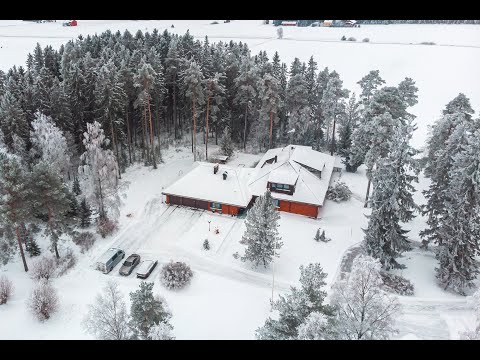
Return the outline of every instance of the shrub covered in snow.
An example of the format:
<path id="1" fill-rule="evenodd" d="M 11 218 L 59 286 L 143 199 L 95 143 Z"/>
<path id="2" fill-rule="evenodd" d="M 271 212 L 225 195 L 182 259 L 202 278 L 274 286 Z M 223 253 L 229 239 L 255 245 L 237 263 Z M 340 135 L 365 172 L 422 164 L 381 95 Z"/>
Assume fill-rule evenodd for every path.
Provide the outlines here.
<path id="1" fill-rule="evenodd" d="M 31 275 L 33 279 L 38 280 L 43 279 L 48 280 L 54 276 L 57 266 L 56 260 L 53 256 L 49 255 L 45 255 L 38 258 L 33 262 Z"/>
<path id="2" fill-rule="evenodd" d="M 89 250 L 93 245 L 95 241 L 95 235 L 91 232 L 87 231 L 85 232 L 77 233 L 72 239 L 73 242 L 81 248 L 81 252 L 84 253 L 84 252 Z"/>
<path id="3" fill-rule="evenodd" d="M 351 41 L 356 41 L 356 38 L 352 37 L 350 37 L 346 40 Z"/>
<path id="4" fill-rule="evenodd" d="M 170 324 L 161 322 L 151 327 L 148 333 L 148 339 L 151 340 L 174 340 L 175 338 L 172 333 L 172 327 Z"/>
<path id="5" fill-rule="evenodd" d="M 361 41 L 364 42 L 369 42 L 369 38 L 365 38 Z"/>
<path id="6" fill-rule="evenodd" d="M 206 250 L 210 250 L 210 245 L 208 239 L 205 239 L 204 243 L 203 244 L 203 249 Z"/>
<path id="7" fill-rule="evenodd" d="M 383 283 L 383 287 L 388 291 L 396 293 L 400 295 L 414 295 L 414 286 L 409 280 L 402 277 L 398 275 L 392 274 L 385 271 L 381 271 L 380 274 L 382 278 Z"/>
<path id="8" fill-rule="evenodd" d="M 318 241 L 327 242 L 331 241 L 331 239 L 326 237 L 325 232 L 325 230 L 322 230 L 322 232 L 319 231 L 322 229 L 318 228 L 314 238 L 315 241 L 320 242 Z"/>
<path id="9" fill-rule="evenodd" d="M 33 313 L 38 320 L 43 321 L 49 319 L 53 313 L 54 313 L 58 310 L 59 302 L 58 296 L 55 289 L 53 287 L 49 282 L 43 279 L 35 287 L 27 301 L 27 305 L 28 309 Z"/>
<path id="10" fill-rule="evenodd" d="M 343 41 L 347 40 L 346 39 L 346 37 L 344 34 L 341 39 Z"/>
<path id="11" fill-rule="evenodd" d="M 170 263 L 165 265 L 161 270 L 160 279 L 163 285 L 169 289 L 179 289 L 185 287 L 189 283 L 193 273 L 190 267 L 186 263 L 180 262 L 175 262 L 171 261 Z"/>
<path id="12" fill-rule="evenodd" d="M 240 255 L 238 251 L 233 254 L 232 255 L 236 260 L 240 258 Z"/>
<path id="13" fill-rule="evenodd" d="M 97 225 L 97 232 L 104 238 L 109 235 L 116 231 L 118 227 L 116 222 L 107 218 L 107 219 L 100 219 Z"/>
<path id="14" fill-rule="evenodd" d="M 351 190 L 348 187 L 344 182 L 339 182 L 337 181 L 328 189 L 327 194 L 327 199 L 337 202 L 345 201 L 350 199 L 352 194 Z"/>
<path id="15" fill-rule="evenodd" d="M 75 254 L 71 248 L 67 248 L 67 249 L 64 255 L 60 257 L 61 258 L 57 260 L 57 276 L 61 276 L 65 274 L 68 270 L 74 267 L 77 261 L 77 258 Z"/>
<path id="16" fill-rule="evenodd" d="M 0 305 L 8 303 L 7 302 L 11 297 L 13 290 L 13 283 L 4 275 L 3 274 L 0 278 Z"/>

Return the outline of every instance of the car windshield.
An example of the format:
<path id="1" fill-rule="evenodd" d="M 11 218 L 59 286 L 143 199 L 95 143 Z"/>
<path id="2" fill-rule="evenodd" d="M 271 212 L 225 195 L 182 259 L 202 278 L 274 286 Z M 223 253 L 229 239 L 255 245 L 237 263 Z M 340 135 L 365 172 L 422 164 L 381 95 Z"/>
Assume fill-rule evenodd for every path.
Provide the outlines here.
<path id="1" fill-rule="evenodd" d="M 133 264 L 131 262 L 127 261 L 125 261 L 124 264 L 124 266 L 130 266 Z"/>

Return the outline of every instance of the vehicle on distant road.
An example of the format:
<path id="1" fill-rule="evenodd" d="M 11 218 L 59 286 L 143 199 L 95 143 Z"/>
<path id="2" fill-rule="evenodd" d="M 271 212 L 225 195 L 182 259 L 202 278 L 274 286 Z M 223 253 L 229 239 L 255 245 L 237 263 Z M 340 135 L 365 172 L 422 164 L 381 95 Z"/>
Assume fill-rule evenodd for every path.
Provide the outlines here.
<path id="1" fill-rule="evenodd" d="M 110 272 L 125 256 L 125 252 L 123 250 L 116 248 L 110 248 L 98 259 L 96 264 L 96 268 L 106 274 Z"/>
<path id="2" fill-rule="evenodd" d="M 140 262 L 140 255 L 134 254 L 132 254 L 125 260 L 121 267 L 119 271 L 120 275 L 127 276 L 131 274 L 133 270 Z"/>
<path id="3" fill-rule="evenodd" d="M 145 260 L 141 262 L 136 274 L 137 279 L 138 278 L 145 279 L 149 276 L 156 266 L 157 266 L 158 262 L 157 260 Z"/>

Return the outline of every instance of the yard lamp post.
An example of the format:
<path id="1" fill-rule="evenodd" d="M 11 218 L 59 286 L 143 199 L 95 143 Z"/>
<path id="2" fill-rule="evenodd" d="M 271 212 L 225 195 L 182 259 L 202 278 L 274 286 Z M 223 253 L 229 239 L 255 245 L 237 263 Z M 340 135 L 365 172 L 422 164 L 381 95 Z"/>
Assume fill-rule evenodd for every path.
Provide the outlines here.
<path id="1" fill-rule="evenodd" d="M 209 226 L 209 230 L 208 230 L 210 233 L 210 226 L 211 220 L 208 221 Z"/>

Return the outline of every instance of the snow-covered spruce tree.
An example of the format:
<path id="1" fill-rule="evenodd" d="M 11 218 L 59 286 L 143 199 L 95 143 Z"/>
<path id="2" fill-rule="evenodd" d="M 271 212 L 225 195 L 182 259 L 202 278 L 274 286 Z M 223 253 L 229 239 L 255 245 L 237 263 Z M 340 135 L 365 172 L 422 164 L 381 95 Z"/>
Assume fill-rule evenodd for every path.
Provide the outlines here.
<path id="1" fill-rule="evenodd" d="M 18 99 L 13 94 L 11 89 L 14 85 L 10 85 L 14 80 L 10 77 L 5 88 L 4 93 L 0 99 L 0 128 L 4 135 L 4 140 L 5 144 L 9 150 L 13 150 L 13 136 L 16 135 L 25 140 L 28 138 L 28 124 L 25 112 L 24 112 Z"/>
<path id="2" fill-rule="evenodd" d="M 82 324 L 88 333 L 92 334 L 96 339 L 105 340 L 127 340 L 132 336 L 128 325 L 129 321 L 129 317 L 123 295 L 120 291 L 117 282 L 113 281 L 108 281 L 102 292 L 96 296 L 94 303 L 89 305 L 89 309 L 84 319 Z"/>
<path id="3" fill-rule="evenodd" d="M 314 239 L 317 243 L 318 242 L 321 240 L 321 235 L 320 230 L 322 229 L 318 228 L 316 233 L 314 237 Z"/>
<path id="4" fill-rule="evenodd" d="M 35 257 L 41 255 L 41 250 L 33 236 L 30 236 L 26 241 L 25 245 L 25 249 L 29 255 L 31 257 Z"/>
<path id="5" fill-rule="evenodd" d="M 447 104 L 442 117 L 436 121 L 430 129 L 430 133 L 427 142 L 427 154 L 426 159 L 425 174 L 430 180 L 429 188 L 423 192 L 428 202 L 422 208 L 422 214 L 428 216 L 427 223 L 428 227 L 420 233 L 423 245 L 426 248 L 431 241 L 441 246 L 442 240 L 439 235 L 439 228 L 443 218 L 446 214 L 448 209 L 445 204 L 450 195 L 449 187 L 450 183 L 449 172 L 452 166 L 453 158 L 458 151 L 461 151 L 466 140 L 465 136 L 460 137 L 455 142 L 449 140 L 456 127 L 461 124 L 469 131 L 473 131 L 474 125 L 471 119 L 472 110 L 469 100 L 463 94 L 459 94 L 457 97 Z"/>
<path id="6" fill-rule="evenodd" d="M 139 286 L 138 290 L 130 293 L 131 307 L 130 314 L 131 318 L 129 325 L 133 334 L 133 338 L 148 339 L 150 334 L 150 330 L 156 325 L 162 323 L 172 330 L 173 328 L 169 323 L 169 321 L 172 316 L 164 299 L 158 296 L 154 297 L 153 292 L 154 282 L 149 283 L 142 281 Z"/>
<path id="7" fill-rule="evenodd" d="M 109 128 L 112 141 L 112 150 L 116 153 L 117 164 L 120 160 L 118 138 L 118 129 L 123 128 L 123 122 L 126 98 L 126 94 L 117 69 L 111 59 L 99 69 L 95 86 L 95 94 L 97 119 L 105 130 Z"/>
<path id="8" fill-rule="evenodd" d="M 233 142 L 231 138 L 230 129 L 226 126 L 220 139 L 220 149 L 223 154 L 227 156 L 231 156 L 232 155 L 234 151 L 234 147 Z"/>
<path id="9" fill-rule="evenodd" d="M 302 145 L 308 145 L 309 133 L 313 130 L 313 126 L 311 110 L 308 105 L 308 101 L 307 84 L 304 77 L 301 73 L 291 76 L 288 82 L 286 104 L 286 108 L 288 116 L 288 131 L 291 135 L 290 138 L 290 142 Z"/>
<path id="10" fill-rule="evenodd" d="M 449 172 L 450 184 L 448 190 L 450 195 L 444 204 L 448 210 L 441 221 L 438 233 L 441 243 L 438 254 L 439 265 L 436 269 L 437 278 L 444 289 L 450 288 L 454 291 L 464 295 L 466 289 L 474 286 L 473 281 L 478 277 L 480 264 L 476 257 L 480 252 L 479 244 L 480 230 L 480 128 L 471 134 L 463 124 L 459 124 L 455 129 L 447 143 L 458 144 L 464 143 L 460 139 L 466 136 L 467 141 L 460 151 L 453 155 L 453 164 Z"/>
<path id="11" fill-rule="evenodd" d="M 355 172 L 360 164 L 350 164 L 350 148 L 352 144 L 352 138 L 353 132 L 358 125 L 360 117 L 360 113 L 359 108 L 360 103 L 356 101 L 355 93 L 352 93 L 345 112 L 340 114 L 338 124 L 338 140 L 337 147 L 339 154 L 343 156 L 346 169 L 347 172 Z"/>
<path id="12" fill-rule="evenodd" d="M 353 260 L 351 272 L 345 280 L 340 280 L 331 287 L 333 291 L 330 304 L 335 308 L 335 316 L 333 332 L 336 339 L 351 340 L 355 339 L 374 340 L 388 339 L 392 335 L 397 333 L 395 326 L 395 318 L 400 309 L 400 305 L 396 297 L 388 294 L 381 289 L 382 281 L 380 274 L 380 263 L 372 257 L 361 255 Z"/>
<path id="13" fill-rule="evenodd" d="M 58 309 L 59 305 L 59 299 L 56 290 L 48 280 L 44 279 L 39 282 L 35 287 L 27 300 L 27 307 L 36 318 L 42 322 L 49 319 Z"/>
<path id="14" fill-rule="evenodd" d="M 99 122 L 87 123 L 87 132 L 84 133 L 84 138 L 83 143 L 86 150 L 81 156 L 83 165 L 79 166 L 79 173 L 83 178 L 83 192 L 90 204 L 94 204 L 98 212 L 101 220 L 107 218 L 107 214 L 114 218 L 118 218 L 120 201 L 117 188 L 118 184 L 117 173 L 118 175 L 118 165 L 112 150 L 106 149 L 110 141 L 105 137 L 104 132 Z"/>
<path id="15" fill-rule="evenodd" d="M 475 340 L 480 340 L 480 289 L 479 289 L 472 295 L 471 300 L 475 313 L 476 318 L 475 325 L 475 329 L 471 331 L 467 331 L 460 334 L 462 339 Z"/>
<path id="16" fill-rule="evenodd" d="M 411 249 L 406 236 L 407 231 L 401 228 L 400 222 L 404 223 L 411 220 L 417 207 L 413 200 L 413 193 L 415 189 L 412 184 L 413 180 L 418 182 L 418 167 L 413 157 L 416 152 L 409 144 L 413 129 L 410 125 L 404 126 L 399 125 L 395 131 L 394 136 L 390 143 L 390 154 L 385 158 L 380 159 L 372 179 L 373 189 L 373 194 L 370 200 L 372 211 L 368 217 L 369 221 L 365 231 L 364 245 L 368 255 L 380 260 L 383 268 L 387 270 L 400 267 L 395 259 L 404 251 Z"/>
<path id="17" fill-rule="evenodd" d="M 371 97 L 377 90 L 381 86 L 386 82 L 381 78 L 379 74 L 379 70 L 372 70 L 365 76 L 361 80 L 356 83 L 360 85 L 362 91 L 360 95 L 361 102 L 365 105 L 367 104 Z"/>
<path id="18" fill-rule="evenodd" d="M 219 116 L 221 115 L 221 109 L 220 109 L 223 104 L 225 97 L 225 88 L 224 84 L 225 78 L 225 74 L 216 72 L 213 77 L 206 79 L 206 96 L 207 100 L 206 109 L 205 132 L 205 159 L 208 160 L 208 150 L 209 128 L 209 122 L 213 124 L 215 129 L 219 130 L 218 129 Z"/>
<path id="19" fill-rule="evenodd" d="M 259 79 L 259 71 L 249 53 L 242 58 L 238 75 L 234 81 L 236 91 L 234 99 L 234 103 L 244 110 L 243 148 L 245 151 L 246 147 L 249 120 L 248 119 L 249 112 L 253 112 L 254 108 L 255 100 L 257 96 L 257 86 Z M 249 123 L 253 123 L 251 119 Z"/>
<path id="20" fill-rule="evenodd" d="M 89 205 L 87 203 L 85 198 L 83 198 L 81 202 L 79 212 L 80 225 L 83 229 L 89 226 L 91 222 L 91 218 L 92 212 Z"/>
<path id="21" fill-rule="evenodd" d="M 275 206 L 270 192 L 268 189 L 265 194 L 257 198 L 253 206 L 248 212 L 245 224 L 246 230 L 242 237 L 242 243 L 247 246 L 244 256 L 240 258 L 244 262 L 248 260 L 255 267 L 262 263 L 266 268 L 269 263 L 273 261 L 274 257 L 279 257 L 279 254 L 275 251 L 280 249 L 283 244 L 279 235 L 278 230 L 280 215 Z"/>
<path id="22" fill-rule="evenodd" d="M 15 233 L 24 268 L 27 273 L 28 269 L 25 257 L 21 236 L 21 230 L 20 228 L 23 223 L 27 223 L 33 219 L 32 206 L 32 191 L 30 178 L 27 172 L 21 164 L 19 158 L 0 149 L 0 218 L 2 226 L 10 227 Z"/>
<path id="23" fill-rule="evenodd" d="M 288 340 L 297 339 L 299 335 L 299 327 L 304 324 L 310 314 L 315 312 L 326 315 L 328 317 L 333 316 L 333 310 L 329 305 L 323 304 L 327 293 L 322 289 L 326 285 L 325 280 L 327 275 L 323 270 L 319 263 L 312 263 L 305 267 L 300 265 L 300 288 L 291 287 L 291 293 L 285 296 L 280 295 L 278 300 L 272 304 L 273 309 L 278 311 L 278 321 L 269 317 L 266 321 L 264 325 L 256 330 L 256 338 L 262 340 Z"/>
<path id="24" fill-rule="evenodd" d="M 63 233 L 68 232 L 68 223 L 66 215 L 67 211 L 70 210 L 70 202 L 67 196 L 68 190 L 61 180 L 57 172 L 46 163 L 42 161 L 33 167 L 32 175 L 33 179 L 32 184 L 34 207 L 34 212 L 38 215 L 47 217 L 47 225 L 44 233 L 49 237 L 51 244 L 51 250 L 54 251 L 56 258 L 59 259 L 58 246 L 58 242 Z"/>
<path id="25" fill-rule="evenodd" d="M 268 148 L 273 148 L 273 129 L 274 125 L 277 121 L 277 115 L 280 104 L 280 82 L 270 74 L 266 73 L 260 81 L 258 88 L 258 95 L 261 102 L 260 115 L 259 121 L 264 126 L 260 126 L 260 129 L 269 129 L 268 134 L 269 143 L 268 144 Z M 264 125 L 268 123 L 268 128 Z M 264 132 L 262 136 L 266 135 Z"/>
<path id="26" fill-rule="evenodd" d="M 193 137 L 192 150 L 194 154 L 194 161 L 196 161 L 196 153 L 197 155 L 196 146 L 197 118 L 200 107 L 204 106 L 205 100 L 205 92 L 203 88 L 204 78 L 201 70 L 199 65 L 192 59 L 189 63 L 187 68 L 182 72 L 181 76 L 184 86 L 186 90 L 185 95 L 189 100 L 192 111 L 193 117 L 193 122 L 192 131 Z"/>
<path id="27" fill-rule="evenodd" d="M 72 187 L 72 192 L 77 196 L 81 194 L 81 190 L 79 181 L 77 175 L 74 179 Z"/>
<path id="28" fill-rule="evenodd" d="M 70 163 L 70 158 L 66 139 L 62 132 L 53 122 L 50 118 L 38 112 L 35 115 L 35 119 L 31 124 L 33 129 L 30 133 L 32 148 L 31 152 L 34 157 L 47 164 L 56 173 L 61 175 L 65 180 L 68 174 Z"/>

